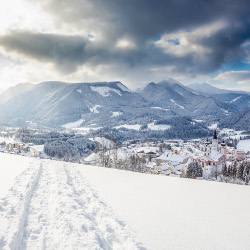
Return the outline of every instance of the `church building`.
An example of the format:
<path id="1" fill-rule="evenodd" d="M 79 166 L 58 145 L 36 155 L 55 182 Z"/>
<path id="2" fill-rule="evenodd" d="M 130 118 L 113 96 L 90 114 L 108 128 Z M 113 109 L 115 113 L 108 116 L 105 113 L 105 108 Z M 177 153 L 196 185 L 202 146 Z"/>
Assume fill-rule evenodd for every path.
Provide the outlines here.
<path id="1" fill-rule="evenodd" d="M 225 163 L 226 163 L 226 145 L 224 141 L 223 141 L 219 147 L 218 142 L 217 133 L 215 129 L 213 137 L 212 142 L 211 144 L 208 140 L 208 138 L 204 144 L 203 149 L 204 154 L 201 156 L 195 159 L 195 161 L 199 162 L 202 166 L 203 167 L 215 165 L 219 165 Z"/>

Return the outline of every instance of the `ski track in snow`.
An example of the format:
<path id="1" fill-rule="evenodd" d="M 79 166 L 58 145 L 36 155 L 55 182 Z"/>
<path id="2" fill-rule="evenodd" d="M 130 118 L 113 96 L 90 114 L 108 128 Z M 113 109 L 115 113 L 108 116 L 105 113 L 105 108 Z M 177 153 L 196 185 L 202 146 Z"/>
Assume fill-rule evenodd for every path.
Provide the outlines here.
<path id="1" fill-rule="evenodd" d="M 0 200 L 0 249 L 107 249 L 143 249 L 141 244 L 137 243 L 133 235 L 125 224 L 117 219 L 113 213 L 111 208 L 104 203 L 90 185 L 81 175 L 75 167 L 62 163 L 58 163 L 47 160 L 40 162 L 36 160 L 22 173 L 16 178 L 16 182 L 6 197 Z"/>

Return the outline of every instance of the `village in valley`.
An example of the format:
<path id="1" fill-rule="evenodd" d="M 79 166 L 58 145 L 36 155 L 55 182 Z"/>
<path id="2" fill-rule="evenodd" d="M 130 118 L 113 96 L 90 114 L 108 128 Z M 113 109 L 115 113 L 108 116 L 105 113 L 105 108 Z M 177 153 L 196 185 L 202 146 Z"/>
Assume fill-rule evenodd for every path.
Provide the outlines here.
<path id="1" fill-rule="evenodd" d="M 0 152 L 3 153 L 17 154 L 25 156 L 36 157 L 54 160 L 62 160 L 75 162 L 87 165 L 97 165 L 103 167 L 134 171 L 151 174 L 175 177 L 185 177 L 199 179 L 216 180 L 230 182 L 229 177 L 233 175 L 236 179 L 237 168 L 240 168 L 240 164 L 250 161 L 250 140 L 240 136 L 236 133 L 229 135 L 214 129 L 212 138 L 189 140 L 170 140 L 154 141 L 150 140 L 140 141 L 127 141 L 120 144 L 104 136 L 97 136 L 88 139 L 98 144 L 95 150 L 89 154 L 79 158 L 66 159 L 57 155 L 53 157 L 45 153 L 44 144 L 35 146 L 33 142 L 25 143 L 17 139 L 17 129 L 7 129 L 0 131 Z M 241 181 L 238 180 L 233 182 L 238 184 L 248 183 L 250 166 L 249 168 L 247 163 L 247 168 L 244 173 L 244 167 L 242 168 L 240 177 Z M 34 133 L 41 133 L 37 132 L 33 130 Z M 225 140 L 222 136 L 225 136 Z"/>
<path id="2" fill-rule="evenodd" d="M 44 153 L 43 152 L 44 145 L 34 145 L 34 143 L 26 143 L 16 140 L 15 139 L 16 129 L 6 129 L 8 130 L 4 130 L 0 131 L 0 153 L 6 153 L 20 155 L 34 157 L 38 157 L 43 158 Z"/>

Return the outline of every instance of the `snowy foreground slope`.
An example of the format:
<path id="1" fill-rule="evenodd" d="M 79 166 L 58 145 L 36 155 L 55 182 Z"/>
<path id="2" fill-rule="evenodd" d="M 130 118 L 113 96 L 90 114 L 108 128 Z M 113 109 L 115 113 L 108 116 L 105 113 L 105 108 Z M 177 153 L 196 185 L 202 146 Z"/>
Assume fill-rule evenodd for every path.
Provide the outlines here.
<path id="1" fill-rule="evenodd" d="M 99 193 L 112 207 L 114 212 L 116 213 L 132 227 L 140 241 L 149 249 L 240 249 L 250 249 L 250 190 L 249 186 L 204 181 L 187 179 L 144 174 L 118 170 L 99 168 L 91 166 L 81 167 L 81 172 L 92 184 Z"/>
<path id="2" fill-rule="evenodd" d="M 29 164 L 22 174 L 17 177 L 16 182 L 11 188 L 9 194 L 4 198 L 0 200 L 0 249 L 107 249 L 139 249 L 141 248 L 122 221 L 119 221 L 113 213 L 110 207 L 105 204 L 91 187 L 87 181 L 81 177 L 78 170 L 69 164 L 65 164 L 49 161 L 40 161 L 36 160 Z"/>
<path id="3" fill-rule="evenodd" d="M 250 243 L 250 201 L 249 197 L 250 191 L 249 186 L 243 186 L 212 182 L 157 176 L 89 166 L 46 160 L 36 160 L 30 161 L 31 158 L 19 157 L 27 160 L 27 168 L 17 176 L 15 184 L 10 187 L 9 193 L 0 200 L 0 249 L 53 249 L 140 249 L 144 247 L 148 249 L 249 249 Z M 3 168 L 16 163 L 16 156 L 0 154 L 0 175 L 4 174 Z M 17 174 L 13 171 L 13 176 Z"/>
<path id="4" fill-rule="evenodd" d="M 0 198 L 1 198 L 7 194 L 9 188 L 14 184 L 15 180 L 15 179 L 20 173 L 26 169 L 33 160 L 32 158 L 22 157 L 16 155 L 12 155 L 0 153 Z"/>

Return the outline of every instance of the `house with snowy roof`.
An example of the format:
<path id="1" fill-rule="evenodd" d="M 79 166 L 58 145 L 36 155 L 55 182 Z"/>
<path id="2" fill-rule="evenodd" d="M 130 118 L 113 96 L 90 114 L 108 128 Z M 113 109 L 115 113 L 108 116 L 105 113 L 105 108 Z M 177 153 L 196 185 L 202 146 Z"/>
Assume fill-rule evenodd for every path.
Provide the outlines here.
<path id="1" fill-rule="evenodd" d="M 171 149 L 174 154 L 178 154 L 178 155 L 182 153 L 182 149 L 179 147 L 172 147 Z"/>
<path id="2" fill-rule="evenodd" d="M 246 159 L 246 154 L 245 150 L 241 149 L 237 149 L 236 148 L 235 153 L 236 160 L 241 161 Z"/>
<path id="3" fill-rule="evenodd" d="M 151 147 L 147 146 L 149 147 L 141 147 L 137 148 L 134 150 L 136 154 L 140 157 L 144 157 L 143 156 L 150 158 L 148 159 L 154 158 L 158 156 L 159 148 L 157 147 Z"/>
<path id="4" fill-rule="evenodd" d="M 186 170 L 186 165 L 184 164 L 179 164 L 173 165 L 170 163 L 168 164 L 164 164 L 158 165 L 154 167 L 152 172 L 155 174 L 167 175 L 167 176 L 171 175 L 171 176 L 175 175 L 179 176 L 185 172 Z"/>

